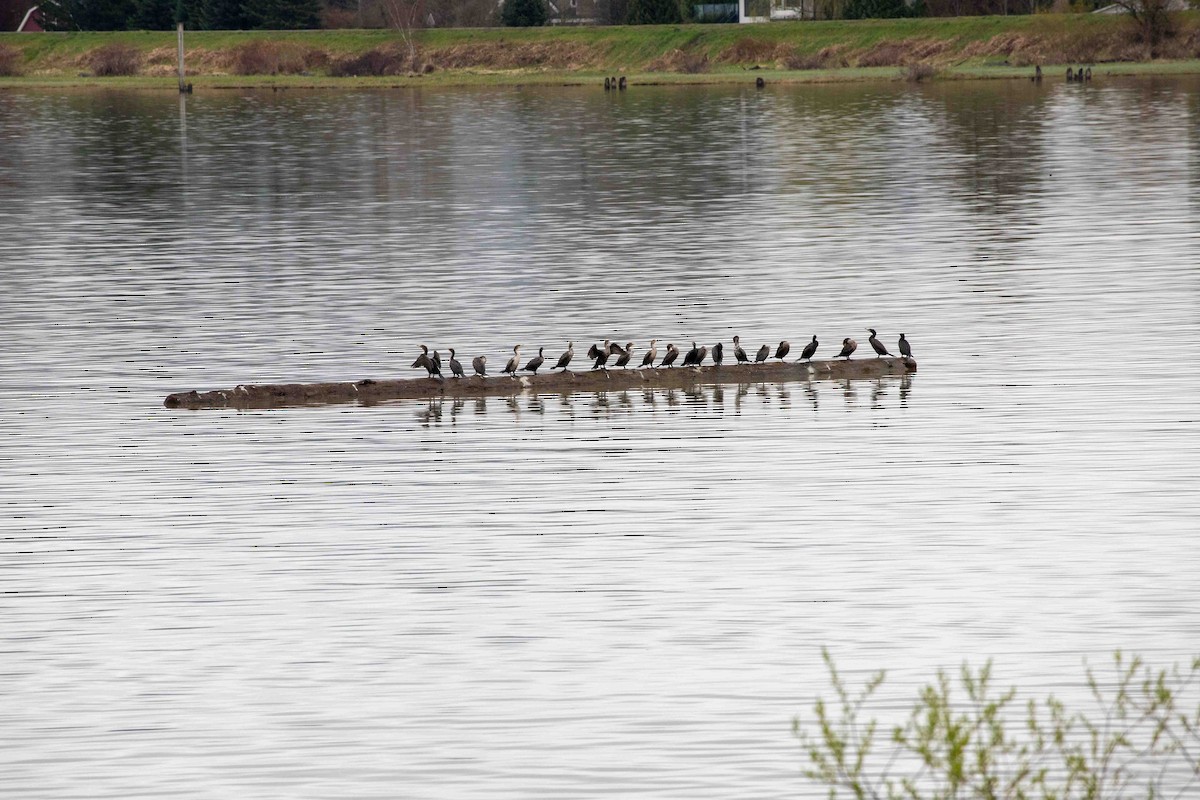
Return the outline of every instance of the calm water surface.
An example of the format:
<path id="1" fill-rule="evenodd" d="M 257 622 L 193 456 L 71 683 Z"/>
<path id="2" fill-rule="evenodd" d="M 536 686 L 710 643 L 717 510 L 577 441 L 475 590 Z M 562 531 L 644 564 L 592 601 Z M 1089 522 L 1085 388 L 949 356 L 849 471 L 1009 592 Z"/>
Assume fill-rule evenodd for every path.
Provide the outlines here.
<path id="1" fill-rule="evenodd" d="M 848 672 L 889 667 L 891 697 L 904 701 L 935 668 L 994 657 L 1001 682 L 1077 697 L 1083 662 L 1122 646 L 1166 663 L 1200 651 L 1200 343 L 1200 81 L 1185 79 L 1071 86 L 995 83 L 771 89 L 530 90 L 204 94 L 183 100 L 159 93 L 0 93 L 0 795 L 17 798 L 580 798 L 760 798 L 820 796 L 803 781 L 789 722 L 827 688 L 819 647 L 827 644 Z M 166 393 L 255 382 L 404 376 L 420 342 L 502 364 L 506 351 L 612 339 L 800 344 L 817 333 L 825 354 L 871 325 L 890 346 L 906 331 L 921 365 L 912 381 L 755 385 L 685 393 L 642 392 L 234 412 L 177 413 L 160 407 Z"/>

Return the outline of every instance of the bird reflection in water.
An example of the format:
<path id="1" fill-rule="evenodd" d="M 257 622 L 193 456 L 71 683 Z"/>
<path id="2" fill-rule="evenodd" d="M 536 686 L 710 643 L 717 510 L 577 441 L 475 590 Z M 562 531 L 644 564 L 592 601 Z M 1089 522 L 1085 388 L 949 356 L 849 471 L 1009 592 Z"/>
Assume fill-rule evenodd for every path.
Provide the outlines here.
<path id="1" fill-rule="evenodd" d="M 637 412 L 658 409 L 662 403 L 671 408 L 687 406 L 740 414 L 745 402 L 752 409 L 759 403 L 765 407 L 775 406 L 791 409 L 794 392 L 798 390 L 814 412 L 820 410 L 820 381 L 803 381 L 796 385 L 770 382 L 750 382 L 733 385 L 693 385 L 683 388 L 626 390 L 542 395 L 517 393 L 503 398 L 491 398 L 493 410 L 499 402 L 518 421 L 523 412 L 575 420 L 576 403 L 583 403 L 587 418 L 609 420 Z M 419 423 L 426 426 L 443 422 L 443 411 L 449 406 L 449 422 L 454 423 L 468 411 L 468 401 L 463 398 L 448 399 L 436 398 L 420 403 L 414 412 Z M 898 386 L 899 406 L 906 407 L 911 396 L 913 375 L 903 375 L 898 380 L 883 378 L 870 382 L 869 409 L 882 410 L 887 408 L 893 382 Z M 847 407 L 858 407 L 858 392 L 867 388 L 867 382 L 845 378 L 834 383 L 835 391 L 839 390 Z M 487 414 L 489 397 L 478 397 L 473 399 L 475 415 Z M 726 401 L 732 391 L 732 408 L 727 409 Z"/>

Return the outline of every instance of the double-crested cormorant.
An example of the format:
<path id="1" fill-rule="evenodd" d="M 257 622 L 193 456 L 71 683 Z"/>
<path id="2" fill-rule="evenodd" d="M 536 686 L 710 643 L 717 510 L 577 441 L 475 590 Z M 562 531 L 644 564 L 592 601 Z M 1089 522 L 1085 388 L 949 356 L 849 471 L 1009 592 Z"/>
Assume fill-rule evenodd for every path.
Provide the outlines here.
<path id="1" fill-rule="evenodd" d="M 1066 82 L 1075 82 L 1075 75 L 1073 69 L 1068 66 L 1066 74 Z"/>
<path id="2" fill-rule="evenodd" d="M 486 356 L 477 356 L 472 360 L 472 364 L 475 374 L 479 376 L 486 376 Z"/>
<path id="3" fill-rule="evenodd" d="M 790 351 L 790 343 L 784 339 L 779 344 L 773 357 L 783 360 Z"/>
<path id="4" fill-rule="evenodd" d="M 733 339 L 734 349 L 734 353 L 737 363 L 748 363 L 749 359 L 744 349 L 740 345 L 740 336 L 734 336 Z"/>
<path id="5" fill-rule="evenodd" d="M 667 346 L 667 350 L 660 365 L 661 366 L 671 367 L 678 356 L 680 352 L 676 346 L 670 343 Z"/>
<path id="6" fill-rule="evenodd" d="M 516 371 L 519 369 L 520 362 L 519 351 L 521 345 L 516 345 L 513 349 L 514 354 L 508 361 L 502 373 L 515 376 Z"/>
<path id="7" fill-rule="evenodd" d="M 682 363 L 682 366 L 691 366 L 698 365 L 699 349 L 694 341 L 693 341 L 691 350 L 686 355 Z"/>
<path id="8" fill-rule="evenodd" d="M 701 366 L 708 354 L 708 346 L 701 346 L 698 351 L 695 363 L 697 367 Z"/>
<path id="9" fill-rule="evenodd" d="M 440 368 L 441 360 L 437 351 L 435 349 L 433 356 L 427 359 L 427 368 L 429 371 L 429 376 L 441 378 L 442 377 Z"/>
<path id="10" fill-rule="evenodd" d="M 712 347 L 712 358 L 714 365 L 721 366 L 723 359 L 723 344 L 719 342 Z"/>
<path id="11" fill-rule="evenodd" d="M 538 367 L 539 369 L 544 362 L 543 353 L 544 348 L 539 347 L 538 355 L 533 358 L 526 364 L 525 369 L 526 371 L 530 371 L 536 375 Z"/>
<path id="12" fill-rule="evenodd" d="M 554 368 L 566 371 L 568 365 L 573 357 L 573 341 L 570 341 L 567 350 L 560 356 Z"/>
<path id="13" fill-rule="evenodd" d="M 770 349 L 769 345 L 765 344 L 757 351 L 755 362 L 758 363 L 766 361 L 770 354 Z"/>
<path id="14" fill-rule="evenodd" d="M 416 359 L 411 366 L 413 368 L 421 368 L 426 370 L 432 376 L 431 361 L 428 352 L 428 348 L 424 345 L 420 345 L 422 352 Z"/>
<path id="15" fill-rule="evenodd" d="M 908 358 L 912 358 L 912 352 L 910 344 L 906 338 L 904 333 L 901 332 L 898 343 L 898 348 L 902 356 Z"/>
<path id="16" fill-rule="evenodd" d="M 632 356 L 633 342 L 627 342 L 614 366 L 626 368 Z"/>
<path id="17" fill-rule="evenodd" d="M 843 341 L 843 346 L 837 357 L 843 357 L 848 360 L 857 347 L 857 342 L 851 338 L 846 337 Z"/>
<path id="18" fill-rule="evenodd" d="M 610 356 L 615 355 L 623 355 L 626 351 L 617 342 L 613 342 L 608 345 L 608 352 Z"/>
<path id="19" fill-rule="evenodd" d="M 656 339 L 651 339 L 649 349 L 645 354 L 641 363 L 641 367 L 653 367 L 653 363 L 657 356 Z"/>
<path id="20" fill-rule="evenodd" d="M 868 340 L 878 357 L 887 356 L 891 356 L 886 347 L 882 342 L 878 340 L 876 332 L 874 328 L 868 328 L 871 335 Z"/>
<path id="21" fill-rule="evenodd" d="M 816 335 L 813 335 L 812 340 L 806 345 L 801 354 L 801 360 L 811 360 L 817 349 L 819 344 Z"/>
<path id="22" fill-rule="evenodd" d="M 602 368 L 606 370 L 606 364 L 610 354 L 610 341 L 606 339 L 602 348 L 597 348 L 593 345 L 592 349 L 589 352 L 589 356 L 595 359 L 592 369 Z"/>
<path id="23" fill-rule="evenodd" d="M 453 377 L 460 378 L 464 376 L 464 371 L 462 366 L 455 356 L 455 348 L 449 348 L 449 364 Z"/>

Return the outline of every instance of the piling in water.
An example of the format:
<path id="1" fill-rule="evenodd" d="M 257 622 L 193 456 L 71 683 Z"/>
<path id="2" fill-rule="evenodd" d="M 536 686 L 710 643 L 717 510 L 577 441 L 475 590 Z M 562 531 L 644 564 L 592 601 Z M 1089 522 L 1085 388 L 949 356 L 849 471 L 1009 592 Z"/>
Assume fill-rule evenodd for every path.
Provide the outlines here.
<path id="1" fill-rule="evenodd" d="M 850 379 L 873 379 L 915 372 L 918 364 L 911 358 L 864 358 L 851 360 L 836 359 L 799 363 L 794 362 L 692 367 L 598 370 L 487 377 L 475 376 L 459 379 L 418 378 L 325 383 L 240 385 L 232 389 L 203 392 L 192 391 L 170 394 L 163 405 L 171 409 L 266 408 L 354 402 L 371 403 L 402 399 L 465 398 L 517 395 L 526 392 L 536 394 L 561 394 L 639 389 L 671 389 L 703 385 Z"/>

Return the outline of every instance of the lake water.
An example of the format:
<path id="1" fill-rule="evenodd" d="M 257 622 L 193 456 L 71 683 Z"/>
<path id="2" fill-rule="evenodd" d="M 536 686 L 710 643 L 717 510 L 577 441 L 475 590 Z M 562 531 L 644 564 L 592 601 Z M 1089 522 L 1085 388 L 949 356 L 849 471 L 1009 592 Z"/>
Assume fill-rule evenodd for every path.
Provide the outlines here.
<path id="1" fill-rule="evenodd" d="M 1200 81 L 1099 79 L 1089 86 L 995 82 L 752 88 L 513 89 L 320 93 L 0 92 L 0 796 L 19 798 L 783 798 L 823 796 L 804 780 L 790 721 L 828 688 L 819 650 L 825 644 L 853 677 L 884 666 L 892 698 L 906 702 L 937 667 L 994 658 L 999 682 L 1077 699 L 1085 658 L 1100 664 L 1119 646 L 1164 665 L 1200 652 Z M 820 337 L 824 356 L 873 326 L 889 346 L 905 331 L 921 367 L 909 381 L 756 385 L 671 394 L 648 392 L 239 411 L 167 411 L 166 393 L 258 382 L 404 377 L 420 343 L 501 364 L 514 343 L 557 353 L 602 340 L 759 343 Z"/>

